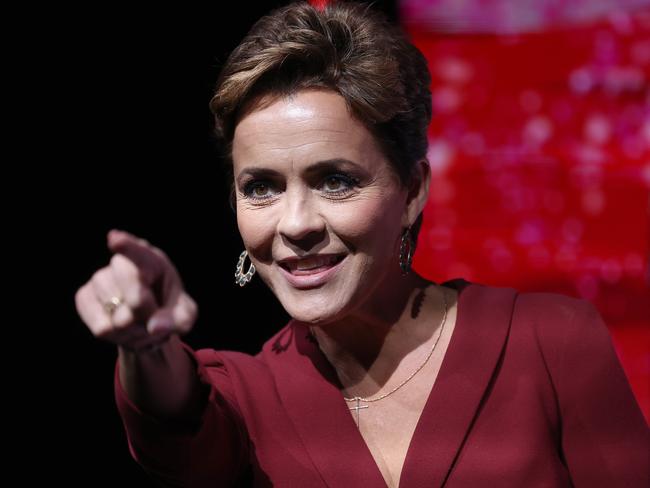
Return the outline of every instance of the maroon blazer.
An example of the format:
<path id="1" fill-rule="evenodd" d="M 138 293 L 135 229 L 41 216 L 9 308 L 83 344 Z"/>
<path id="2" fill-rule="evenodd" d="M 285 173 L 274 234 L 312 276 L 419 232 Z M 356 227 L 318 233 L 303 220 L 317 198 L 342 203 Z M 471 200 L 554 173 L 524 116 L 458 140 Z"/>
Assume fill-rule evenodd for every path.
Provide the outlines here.
<path id="1" fill-rule="evenodd" d="M 650 431 L 625 376 L 602 318 L 588 301 L 551 293 L 519 293 L 514 289 L 479 285 L 460 279 L 442 283 L 459 291 L 457 321 L 448 349 L 411 441 L 400 480 L 400 488 L 439 487 L 650 487 Z M 253 356 L 237 352 L 204 349 L 194 352 L 186 343 L 182 344 L 193 358 L 209 399 L 200 419 L 183 423 L 158 421 L 137 408 L 126 396 L 120 384 L 116 362 L 114 384 L 117 406 L 125 427 L 131 456 L 150 474 L 172 486 L 203 488 L 224 486 L 374 488 L 387 486 L 344 401 L 336 374 L 316 344 L 309 340 L 307 329 L 290 321 Z"/>

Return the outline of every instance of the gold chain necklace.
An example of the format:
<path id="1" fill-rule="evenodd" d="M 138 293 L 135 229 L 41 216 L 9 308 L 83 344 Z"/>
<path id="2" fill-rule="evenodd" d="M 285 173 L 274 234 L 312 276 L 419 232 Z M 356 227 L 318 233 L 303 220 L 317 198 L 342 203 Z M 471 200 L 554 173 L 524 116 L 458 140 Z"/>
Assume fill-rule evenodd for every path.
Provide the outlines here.
<path id="1" fill-rule="evenodd" d="M 441 337 L 446 321 L 448 308 L 447 304 L 446 293 L 441 288 L 444 304 L 444 314 L 441 322 L 440 331 L 430 351 L 425 359 L 419 367 L 414 372 L 398 385 L 390 391 L 375 398 L 367 398 L 356 396 L 352 398 L 343 397 L 348 402 L 356 402 L 356 405 L 348 410 L 356 410 L 356 420 L 357 428 L 359 425 L 359 414 L 360 410 L 369 408 L 369 405 L 360 406 L 360 402 L 369 403 L 375 402 L 383 399 L 392 394 L 402 387 L 414 377 L 427 363 L 431 357 Z"/>
<path id="2" fill-rule="evenodd" d="M 356 405 L 348 410 L 356 410 L 357 418 L 357 428 L 359 425 L 359 411 L 369 407 L 367 405 L 361 406 L 360 402 L 368 403 L 377 402 L 394 393 L 411 380 L 424 366 L 431 358 L 442 335 L 443 330 L 447 321 L 447 295 L 444 291 L 444 287 L 439 287 L 442 292 L 442 298 L 445 304 L 445 312 L 440 323 L 440 331 L 431 349 L 418 368 L 410 374 L 408 378 L 407 378 L 394 388 L 388 392 L 375 398 L 366 398 L 357 396 L 352 398 L 342 397 L 347 402 L 356 402 Z M 313 331 L 311 331 L 311 335 L 315 338 Z"/>

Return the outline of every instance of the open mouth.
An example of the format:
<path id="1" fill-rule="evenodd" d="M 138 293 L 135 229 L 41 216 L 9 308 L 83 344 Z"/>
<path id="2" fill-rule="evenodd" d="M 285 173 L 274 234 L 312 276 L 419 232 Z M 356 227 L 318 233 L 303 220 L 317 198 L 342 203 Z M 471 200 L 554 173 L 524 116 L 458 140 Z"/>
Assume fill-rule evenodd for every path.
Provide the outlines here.
<path id="1" fill-rule="evenodd" d="M 298 276 L 317 274 L 327 270 L 338 264 L 345 258 L 345 254 L 341 254 L 339 255 L 315 256 L 296 261 L 284 263 L 280 263 L 281 267 L 293 275 Z"/>

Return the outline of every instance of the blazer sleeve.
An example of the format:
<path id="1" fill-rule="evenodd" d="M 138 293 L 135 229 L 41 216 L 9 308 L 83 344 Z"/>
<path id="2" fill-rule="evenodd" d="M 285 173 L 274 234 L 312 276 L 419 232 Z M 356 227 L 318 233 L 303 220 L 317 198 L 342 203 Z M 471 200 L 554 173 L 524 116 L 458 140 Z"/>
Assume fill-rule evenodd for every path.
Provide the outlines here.
<path id="1" fill-rule="evenodd" d="M 140 410 L 127 396 L 119 379 L 119 361 L 115 364 L 114 391 L 117 408 L 123 423 L 131 456 L 148 474 L 163 486 L 172 487 L 213 488 L 217 486 L 233 486 L 246 466 L 249 440 L 236 401 L 228 373 L 216 350 L 207 349 L 195 351 L 181 340 L 183 347 L 193 360 L 198 375 L 207 392 L 207 401 L 199 419 L 185 422 L 162 420 L 155 418 Z"/>
<path id="2" fill-rule="evenodd" d="M 570 299 L 570 306 L 566 307 L 557 324 L 553 327 L 556 343 L 546 345 L 556 349 L 549 355 L 554 359 L 549 365 L 556 389 L 561 421 L 561 449 L 575 487 L 650 487 L 650 431 L 620 363 L 606 325 L 596 309 L 590 302 L 580 299 Z"/>

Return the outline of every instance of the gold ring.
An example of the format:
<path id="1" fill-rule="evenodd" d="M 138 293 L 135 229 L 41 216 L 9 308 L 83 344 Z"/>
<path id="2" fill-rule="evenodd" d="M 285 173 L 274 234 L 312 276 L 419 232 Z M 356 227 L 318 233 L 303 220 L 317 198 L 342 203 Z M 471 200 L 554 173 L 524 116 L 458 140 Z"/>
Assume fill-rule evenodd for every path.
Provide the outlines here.
<path id="1" fill-rule="evenodd" d="M 115 311 L 123 302 L 123 301 L 120 297 L 116 296 L 112 296 L 109 300 L 103 303 L 103 307 L 106 312 L 109 316 L 112 316 Z"/>

